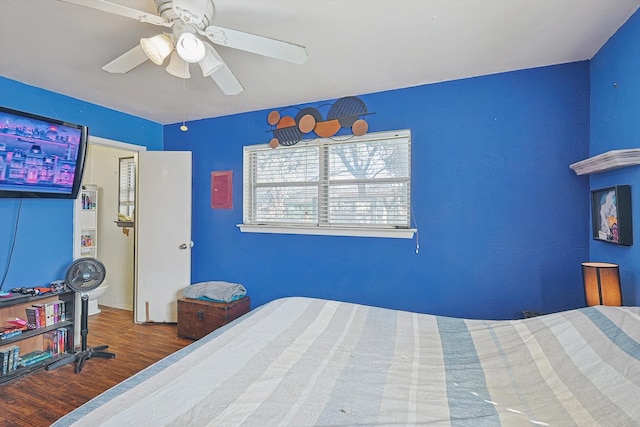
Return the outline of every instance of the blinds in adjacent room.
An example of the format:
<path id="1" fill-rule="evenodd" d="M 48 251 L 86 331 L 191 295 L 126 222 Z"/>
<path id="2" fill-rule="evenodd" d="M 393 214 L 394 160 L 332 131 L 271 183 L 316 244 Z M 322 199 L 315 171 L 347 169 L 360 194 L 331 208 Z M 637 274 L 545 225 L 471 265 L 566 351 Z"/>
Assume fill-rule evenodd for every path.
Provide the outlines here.
<path id="1" fill-rule="evenodd" d="M 135 184 L 136 180 L 135 163 L 134 157 L 119 158 L 119 202 L 118 213 L 133 218 L 135 205 Z"/>

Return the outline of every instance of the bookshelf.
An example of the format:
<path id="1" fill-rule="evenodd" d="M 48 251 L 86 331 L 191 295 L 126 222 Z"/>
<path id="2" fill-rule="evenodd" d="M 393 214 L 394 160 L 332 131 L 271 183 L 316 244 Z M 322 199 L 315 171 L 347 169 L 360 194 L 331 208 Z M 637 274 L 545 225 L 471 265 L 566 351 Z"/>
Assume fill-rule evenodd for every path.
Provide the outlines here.
<path id="1" fill-rule="evenodd" d="M 35 296 L 16 294 L 8 298 L 0 298 L 0 317 L 4 322 L 8 319 L 13 319 L 17 318 L 27 320 L 27 308 L 33 307 L 37 305 L 54 307 L 54 303 L 59 300 L 64 303 L 64 320 L 59 320 L 50 324 L 45 324 L 38 328 L 22 330 L 19 334 L 11 336 L 4 334 L 0 336 L 0 349 L 9 349 L 17 347 L 20 356 L 24 356 L 34 352 L 47 351 L 50 345 L 49 338 L 56 336 L 59 342 L 63 340 L 64 349 L 59 355 L 50 357 L 25 366 L 18 366 L 4 374 L 0 365 L 0 384 L 1 384 L 47 366 L 49 364 L 59 359 L 65 353 L 72 353 L 74 348 L 75 312 L 75 292 L 71 291 L 56 293 L 47 293 Z M 0 353 L 1 358 L 7 356 Z M 58 315 L 62 314 L 58 311 Z"/>
<path id="2" fill-rule="evenodd" d="M 80 216 L 81 252 L 81 256 L 97 258 L 98 242 L 98 189 L 96 185 L 90 184 L 86 184 L 82 186 L 81 195 L 78 199 L 81 204 Z"/>

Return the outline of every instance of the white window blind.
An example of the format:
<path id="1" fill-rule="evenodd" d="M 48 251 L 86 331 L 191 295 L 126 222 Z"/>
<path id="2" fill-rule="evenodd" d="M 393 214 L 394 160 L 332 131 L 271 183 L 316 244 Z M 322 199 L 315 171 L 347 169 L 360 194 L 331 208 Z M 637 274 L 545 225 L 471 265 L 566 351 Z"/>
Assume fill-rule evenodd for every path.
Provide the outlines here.
<path id="1" fill-rule="evenodd" d="M 135 205 L 135 182 L 136 178 L 135 167 L 135 161 L 134 157 L 119 158 L 119 191 L 118 212 L 128 217 L 133 217 Z"/>
<path id="2" fill-rule="evenodd" d="M 410 130 L 367 134 L 359 137 L 354 136 L 337 139 L 319 139 L 290 146 L 273 149 L 264 144 L 244 147 L 243 225 L 315 228 L 329 230 L 333 228 L 366 230 L 371 229 L 410 229 L 411 221 L 411 143 Z M 310 234 L 335 234 L 314 231 Z"/>

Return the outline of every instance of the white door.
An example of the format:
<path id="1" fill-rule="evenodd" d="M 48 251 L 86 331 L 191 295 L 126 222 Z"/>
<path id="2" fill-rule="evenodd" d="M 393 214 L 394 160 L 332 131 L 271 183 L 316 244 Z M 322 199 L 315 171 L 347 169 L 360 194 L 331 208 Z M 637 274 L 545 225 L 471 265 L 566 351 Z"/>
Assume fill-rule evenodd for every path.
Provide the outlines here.
<path id="1" fill-rule="evenodd" d="M 177 301 L 182 295 L 182 290 L 191 283 L 191 211 L 192 163 L 191 152 L 159 151 L 138 152 L 136 208 L 135 216 L 135 270 L 136 280 L 134 300 L 134 318 L 136 323 L 155 322 L 177 322 Z"/>

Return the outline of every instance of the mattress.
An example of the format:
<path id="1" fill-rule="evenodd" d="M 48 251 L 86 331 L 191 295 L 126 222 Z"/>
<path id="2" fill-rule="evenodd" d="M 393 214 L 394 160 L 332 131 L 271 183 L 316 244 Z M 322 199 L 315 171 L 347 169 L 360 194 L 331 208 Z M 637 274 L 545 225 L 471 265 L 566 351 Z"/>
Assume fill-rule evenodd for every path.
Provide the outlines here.
<path id="1" fill-rule="evenodd" d="M 54 426 L 212 426 L 265 425 L 326 426 L 381 425 L 475 426 L 637 426 L 640 422 L 640 307 L 590 307 L 520 320 L 505 321 L 471 320 L 406 312 L 328 300 L 294 297 L 272 301 L 171 355 L 107 391 L 60 419 Z"/>

